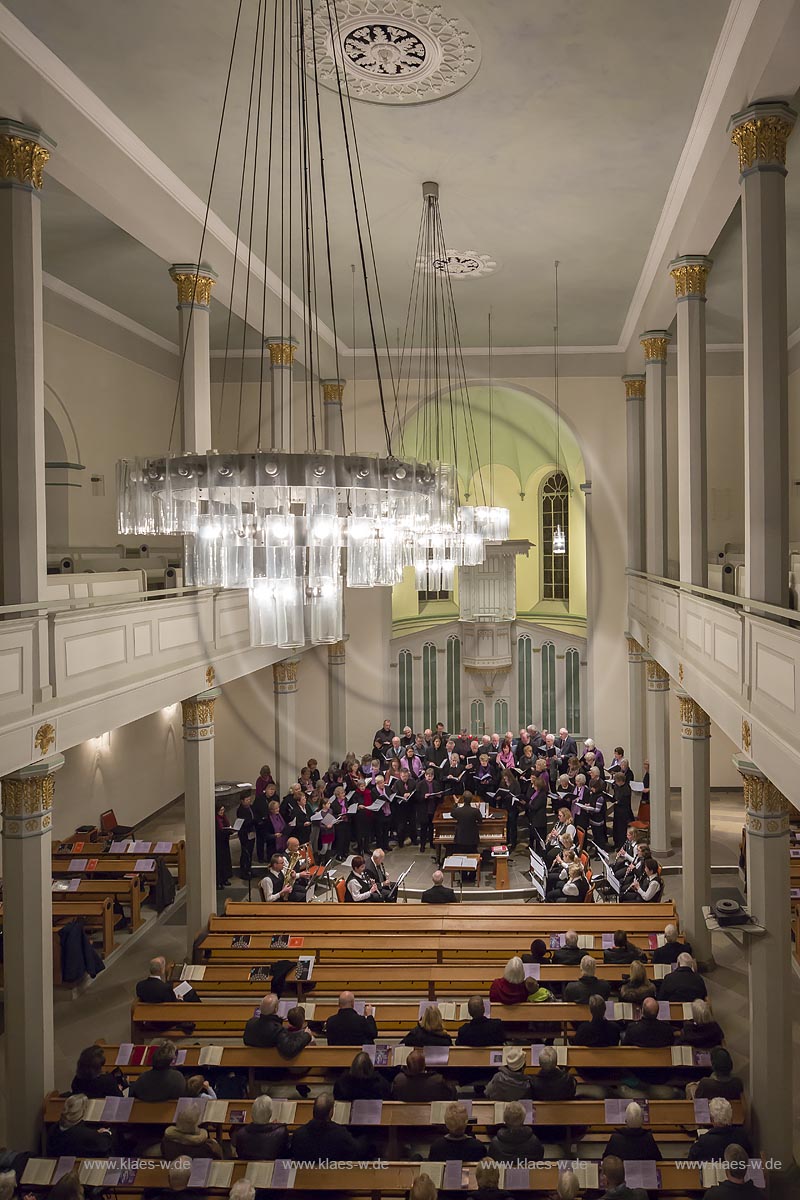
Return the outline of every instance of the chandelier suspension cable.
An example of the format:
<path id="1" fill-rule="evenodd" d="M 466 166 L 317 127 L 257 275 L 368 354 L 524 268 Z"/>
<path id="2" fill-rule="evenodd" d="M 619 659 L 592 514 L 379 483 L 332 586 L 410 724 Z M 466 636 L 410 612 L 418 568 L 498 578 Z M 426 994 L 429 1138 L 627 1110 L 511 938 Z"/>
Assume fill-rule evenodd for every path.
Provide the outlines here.
<path id="1" fill-rule="evenodd" d="M 273 0 L 272 55 L 270 78 L 270 114 L 267 159 L 264 234 L 264 270 L 262 294 L 259 367 L 258 420 L 257 443 L 257 450 L 262 450 L 263 428 L 263 401 L 265 356 L 264 351 L 264 342 L 266 331 L 267 265 L 269 255 L 270 207 L 272 173 L 274 130 L 276 69 L 276 60 L 278 40 L 277 33 L 278 0 Z M 270 433 L 274 427 L 274 420 Z"/>
<path id="2" fill-rule="evenodd" d="M 457 489 L 461 485 L 458 470 L 458 443 L 454 396 L 454 382 L 451 364 L 451 340 L 448 334 L 447 309 L 445 298 L 446 275 L 449 280 L 449 272 L 434 270 L 433 275 L 434 293 L 438 285 L 442 302 L 435 305 L 437 313 L 441 308 L 443 332 L 444 356 L 447 378 L 447 393 L 450 421 L 451 450 Z M 434 262 L 447 261 L 446 250 L 443 243 L 443 233 L 440 222 L 434 221 Z M 442 383 L 437 380 L 437 397 L 441 397 Z M 438 212 L 438 200 L 432 207 L 435 217 Z"/>
<path id="3" fill-rule="evenodd" d="M 242 334 L 236 444 L 237 450 L 241 448 L 241 421 L 242 417 L 245 355 L 248 326 L 249 300 L 251 277 L 253 233 L 256 203 L 256 192 L 258 172 L 264 59 L 266 23 L 266 2 L 259 0 L 257 14 L 255 44 L 258 48 L 260 28 L 260 45 L 258 81 L 255 121 L 255 129 L 248 237 L 247 266 Z M 246 172 L 247 154 L 245 150 L 245 160 L 243 166 L 243 178 Z"/>
<path id="4" fill-rule="evenodd" d="M 258 36 L 254 42 L 245 133 L 242 154 L 242 169 L 237 211 L 237 218 L 234 242 L 234 252 L 231 279 L 230 300 L 227 317 L 220 402 L 220 425 L 221 427 L 224 407 L 228 360 L 231 336 L 231 327 L 234 304 L 237 269 L 239 258 L 240 235 L 245 193 L 247 158 L 253 109 L 253 99 L 258 47 Z M 246 325 L 246 310 L 243 318 Z M 259 13 L 261 5 L 259 0 Z"/>
<path id="5" fill-rule="evenodd" d="M 556 467 L 560 472 L 560 414 L 559 391 L 559 297 L 558 276 L 559 260 L 554 261 L 554 310 L 555 314 L 554 333 L 554 400 L 556 415 Z"/>
<path id="6" fill-rule="evenodd" d="M 193 287 L 193 298 L 195 294 L 200 273 L 214 185 L 219 157 L 224 121 L 226 112 L 243 4 L 243 0 L 239 0 L 236 17 L 227 71 L 219 125 L 217 135 L 210 179 L 208 197 L 205 210 Z M 182 349 L 175 400 L 172 415 L 167 449 L 172 449 L 172 444 L 183 383 L 185 367 L 194 308 L 191 304 Z"/>
<path id="7" fill-rule="evenodd" d="M 351 263 L 351 334 L 352 362 L 353 430 L 353 452 L 357 453 L 358 434 L 357 419 L 357 388 L 356 365 L 356 268 L 355 263 Z"/>
<path id="8" fill-rule="evenodd" d="M 413 332 L 416 324 L 422 276 L 420 265 L 423 261 L 423 245 L 425 221 L 425 213 L 423 209 L 420 220 L 416 248 L 416 253 L 412 275 L 412 282 L 407 309 L 398 369 L 398 392 L 401 390 L 407 352 L 410 352 L 409 337 L 413 346 Z M 401 443 L 403 447 L 404 429 L 407 421 L 411 387 L 411 364 L 405 376 L 406 383 L 402 418 L 397 414 Z M 416 457 L 421 457 L 419 438 L 419 428 L 417 428 L 417 443 L 415 449 Z"/>
<path id="9" fill-rule="evenodd" d="M 495 500 L 494 477 L 494 436 L 493 413 L 493 350 L 492 327 L 492 312 L 490 307 L 488 314 L 488 356 L 489 390 L 488 404 L 489 410 L 489 482 L 490 486 L 489 503 L 494 508 Z"/>
<path id="10" fill-rule="evenodd" d="M 343 135 L 348 166 L 349 181 L 354 210 L 360 260 L 366 295 L 372 347 L 379 393 L 379 397 L 384 433 L 388 455 L 392 458 L 392 440 L 388 420 L 383 380 L 380 364 L 374 316 L 371 303 L 368 271 L 361 216 L 359 208 L 355 180 L 353 155 L 345 108 L 338 56 L 335 52 L 332 56 L 335 70 Z M 326 0 L 329 26 L 332 34 L 335 26 L 338 33 L 339 25 L 335 4 L 332 11 L 331 0 Z M 349 97 L 345 72 L 345 88 Z M 368 224 L 368 214 L 364 215 Z"/>
<path id="11" fill-rule="evenodd" d="M 295 7 L 298 37 L 297 72 L 298 102 L 298 125 L 301 179 L 302 183 L 300 202 L 305 253 L 301 257 L 302 292 L 309 333 L 309 357 L 305 375 L 306 447 L 317 451 L 316 419 L 314 403 L 315 347 L 317 362 L 320 358 L 319 350 L 318 321 L 312 317 L 317 311 L 313 200 L 311 186 L 311 172 L 307 93 L 305 74 L 300 68 L 305 59 L 305 24 L 302 0 Z"/>

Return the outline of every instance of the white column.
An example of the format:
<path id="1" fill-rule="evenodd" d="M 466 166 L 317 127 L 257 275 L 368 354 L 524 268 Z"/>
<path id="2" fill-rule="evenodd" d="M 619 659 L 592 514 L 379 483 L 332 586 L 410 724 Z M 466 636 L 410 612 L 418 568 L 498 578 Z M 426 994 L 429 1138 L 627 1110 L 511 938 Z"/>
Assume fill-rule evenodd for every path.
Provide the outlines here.
<path id="1" fill-rule="evenodd" d="M 0 369 L 0 604 L 16 604 L 39 600 L 46 585 L 46 531 L 42 289 L 40 191 L 43 184 L 43 170 L 53 144 L 43 134 L 9 120 L 0 120 Z"/>
<path id="2" fill-rule="evenodd" d="M 297 445 L 298 434 L 295 425 L 295 415 L 293 409 L 293 394 L 292 381 L 295 350 L 299 344 L 297 338 L 281 335 L 271 335 L 264 338 L 264 344 L 268 347 L 270 355 L 270 413 L 271 449 L 290 451 Z"/>
<path id="3" fill-rule="evenodd" d="M 206 927 L 209 916 L 217 912 L 216 893 L 215 817 L 214 705 L 221 689 L 215 688 L 183 701 L 184 777 L 187 879 L 187 952 L 190 961 L 195 937 Z"/>
<path id="4" fill-rule="evenodd" d="M 345 380 L 337 378 L 320 380 L 323 394 L 323 410 L 324 444 L 325 449 L 340 454 L 344 453 L 343 395 Z"/>
<path id="5" fill-rule="evenodd" d="M 670 777 L 669 701 L 669 674 L 654 660 L 648 658 L 646 662 L 647 682 L 647 738 L 650 784 L 650 844 L 655 858 L 668 856 L 673 853 L 671 846 Z"/>
<path id="6" fill-rule="evenodd" d="M 645 746 L 645 677 L 643 649 L 635 639 L 626 634 L 628 653 L 629 711 L 629 740 L 626 750 L 629 763 L 637 780 L 642 778 L 643 771 L 643 763 L 646 757 Z"/>
<path id="7" fill-rule="evenodd" d="M 711 938 L 702 911 L 703 905 L 711 902 L 710 802 L 710 720 L 704 710 L 687 694 L 679 692 L 681 724 L 681 769 L 683 902 L 680 910 L 683 927 L 698 962 L 706 968 L 713 964 Z"/>
<path id="8" fill-rule="evenodd" d="M 788 603 L 788 382 L 785 169 L 787 141 L 797 114 L 783 102 L 758 102 L 730 118 L 731 139 L 738 147 L 742 203 L 743 309 L 744 321 L 745 501 L 745 594 L 750 598 L 785 607 Z"/>
<path id="9" fill-rule="evenodd" d="M 746 818 L 747 902 L 750 912 L 766 934 L 745 936 L 748 953 L 750 1056 L 750 1101 L 755 1124 L 754 1140 L 764 1158 L 778 1159 L 786 1173 L 793 1161 L 793 1085 L 789 1051 L 792 1045 L 792 1004 L 793 974 L 791 964 L 789 888 L 789 805 L 786 799 L 750 760 L 734 755 L 734 764 L 743 777 Z"/>
<path id="10" fill-rule="evenodd" d="M 633 570 L 644 571 L 646 562 L 645 537 L 645 374 L 630 374 L 621 377 L 625 385 L 626 405 L 627 460 L 627 521 L 628 543 L 628 567 Z"/>
<path id="11" fill-rule="evenodd" d="M 650 330 L 641 334 L 639 338 L 645 352 L 646 384 L 645 409 L 645 499 L 646 521 L 646 569 L 648 573 L 664 577 L 667 571 L 667 494 L 666 393 L 666 373 L 667 347 L 672 337 L 667 330 Z"/>
<path id="12" fill-rule="evenodd" d="M 346 740 L 346 643 L 342 641 L 328 646 L 328 716 L 329 738 L 329 761 L 342 761 L 347 753 Z"/>
<path id="13" fill-rule="evenodd" d="M 182 450 L 187 453 L 205 453 L 212 449 L 209 316 L 210 294 L 217 276 L 207 268 L 194 264 L 176 264 L 170 267 L 170 276 L 177 285 L 179 324 L 179 346 L 182 359 L 181 399 L 182 409 Z"/>
<path id="14" fill-rule="evenodd" d="M 678 490 L 680 580 L 703 587 L 707 586 L 707 522 L 706 383 L 706 324 L 705 320 L 706 282 L 713 260 L 701 255 L 684 255 L 670 263 L 670 273 L 675 282 L 677 317 L 678 451 Z"/>
<path id="15" fill-rule="evenodd" d="M 579 485 L 585 499 L 586 573 L 586 587 L 587 607 L 586 624 L 587 662 L 586 675 L 588 696 L 585 709 L 589 726 L 588 734 L 593 737 L 598 726 L 596 708 L 594 634 L 594 619 L 593 610 L 598 601 L 595 589 L 599 574 L 597 568 L 599 548 L 593 525 L 593 519 L 591 499 L 592 493 L 592 481 L 587 481 Z M 541 689 L 539 693 L 541 704 Z"/>
<path id="16" fill-rule="evenodd" d="M 55 754 L 2 779 L 3 829 L 3 873 L 5 1062 L 7 1086 L 6 1123 L 6 1144 L 18 1151 L 38 1149 L 43 1097 L 54 1088 L 52 877 L 52 811 L 55 772 L 64 764 L 63 756 Z M 49 749 L 55 736 L 52 726 L 44 725 L 38 734 L 45 732 L 44 750 Z"/>
<path id="17" fill-rule="evenodd" d="M 297 679 L 298 659 L 288 659 L 272 665 L 275 700 L 275 750 L 277 777 L 280 795 L 284 795 L 297 780 L 300 765 L 297 759 L 297 703 L 298 683 Z"/>

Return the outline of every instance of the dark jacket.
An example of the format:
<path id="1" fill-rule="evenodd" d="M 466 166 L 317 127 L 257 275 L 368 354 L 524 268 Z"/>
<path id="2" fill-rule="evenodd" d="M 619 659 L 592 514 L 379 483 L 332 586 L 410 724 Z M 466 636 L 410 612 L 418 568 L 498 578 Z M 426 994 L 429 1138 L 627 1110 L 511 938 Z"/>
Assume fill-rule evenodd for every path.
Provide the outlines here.
<path id="1" fill-rule="evenodd" d="M 636 960 L 646 961 L 646 954 L 636 946 L 630 943 L 625 947 L 613 947 L 604 951 L 603 959 L 604 963 L 614 965 L 629 964 Z"/>
<path id="2" fill-rule="evenodd" d="M 459 1027 L 456 1038 L 456 1044 L 475 1047 L 498 1046 L 505 1044 L 507 1035 L 502 1020 L 495 1018 L 487 1018 L 484 1014 L 479 1017 L 474 1018 Z"/>
<path id="3" fill-rule="evenodd" d="M 246 1023 L 243 1035 L 244 1044 L 253 1047 L 275 1047 L 283 1031 L 283 1023 L 276 1013 L 268 1016 L 259 1015 L 250 1018 Z"/>
<path id="4" fill-rule="evenodd" d="M 59 930 L 61 958 L 61 975 L 64 983 L 80 982 L 87 973 L 92 979 L 106 967 L 102 959 L 89 940 L 82 920 L 76 919 L 69 922 Z"/>
<path id="5" fill-rule="evenodd" d="M 609 981 L 588 975 L 581 975 L 578 980 L 571 981 L 564 986 L 563 999 L 568 1002 L 586 1004 L 592 994 L 598 994 L 606 1000 L 611 995 L 611 986 Z"/>
<path id="6" fill-rule="evenodd" d="M 335 1100 L 350 1102 L 361 1099 L 368 1100 L 388 1100 L 391 1096 L 391 1085 L 385 1077 L 376 1072 L 364 1078 L 357 1078 L 348 1071 L 334 1079 L 333 1092 Z"/>
<path id="7" fill-rule="evenodd" d="M 658 991 L 658 999 L 673 1002 L 689 1002 L 698 998 L 706 999 L 707 989 L 704 979 L 690 967 L 678 967 L 662 979 Z"/>
<path id="8" fill-rule="evenodd" d="M 458 902 L 458 898 L 455 892 L 452 888 L 441 885 L 434 885 L 422 893 L 421 899 L 421 903 L 437 904 L 454 903 Z"/>
<path id="9" fill-rule="evenodd" d="M 621 1033 L 620 1026 L 615 1022 L 602 1018 L 598 1020 L 590 1020 L 579 1023 L 572 1038 L 572 1044 L 577 1046 L 596 1047 L 615 1046 L 619 1044 Z"/>
<path id="10" fill-rule="evenodd" d="M 541 1161 L 544 1156 L 543 1144 L 530 1126 L 524 1126 L 515 1130 L 502 1125 L 490 1141 L 487 1154 L 496 1161 L 514 1163 L 518 1160 Z"/>
<path id="11" fill-rule="evenodd" d="M 725 1180 L 706 1191 L 702 1200 L 762 1200 L 765 1194 L 763 1190 L 758 1188 L 752 1181 L 737 1183 L 729 1180 Z"/>
<path id="12" fill-rule="evenodd" d="M 295 1161 L 317 1162 L 322 1160 L 343 1161 L 356 1160 L 362 1157 L 360 1144 L 346 1127 L 331 1121 L 321 1121 L 314 1119 L 297 1129 L 292 1137 L 290 1156 Z"/>
<path id="13" fill-rule="evenodd" d="M 644 1160 L 661 1161 L 661 1154 L 657 1144 L 651 1132 L 645 1128 L 632 1129 L 624 1128 L 615 1130 L 611 1135 L 601 1158 L 611 1155 L 616 1156 L 624 1161 L 640 1161 Z"/>
<path id="14" fill-rule="evenodd" d="M 282 1058 L 289 1059 L 296 1057 L 312 1040 L 312 1035 L 308 1029 L 295 1030 L 285 1029 L 281 1032 L 276 1044 L 277 1049 Z"/>
<path id="15" fill-rule="evenodd" d="M 629 1023 L 622 1036 L 622 1044 L 644 1047 L 653 1047 L 670 1046 L 674 1044 L 674 1032 L 670 1023 L 653 1017 L 643 1017 L 639 1020 Z"/>
<path id="16" fill-rule="evenodd" d="M 742 1147 L 748 1155 L 753 1151 L 749 1136 L 741 1126 L 731 1125 L 732 1126 L 713 1127 L 699 1136 L 691 1146 L 687 1155 L 687 1159 L 702 1162 L 724 1160 L 727 1147 L 734 1143 Z"/>
<path id="17" fill-rule="evenodd" d="M 277 1123 L 263 1124 L 250 1123 L 233 1128 L 232 1141 L 238 1158 L 253 1161 L 286 1158 L 289 1152 L 290 1138 L 286 1125 Z"/>
<path id="18" fill-rule="evenodd" d="M 426 1069 L 423 1073 L 416 1075 L 409 1075 L 404 1068 L 400 1068 L 392 1083 L 392 1099 L 408 1103 L 427 1103 L 454 1099 L 457 1095 L 455 1084 L 446 1080 L 441 1073 Z"/>
<path id="19" fill-rule="evenodd" d="M 478 849 L 480 837 L 480 827 L 482 820 L 480 812 L 476 805 L 471 804 L 467 806 L 459 805 L 453 808 L 452 813 L 455 829 L 455 845 L 464 850 Z"/>
<path id="20" fill-rule="evenodd" d="M 565 946 L 557 948 L 553 953 L 552 960 L 554 964 L 563 965 L 579 965 L 585 951 L 578 946 L 572 947 Z"/>
<path id="21" fill-rule="evenodd" d="M 704 1024 L 696 1024 L 693 1020 L 685 1022 L 679 1034 L 678 1040 L 681 1044 L 693 1046 L 699 1048 L 708 1048 L 721 1045 L 724 1039 L 723 1031 L 717 1022 L 711 1022 Z"/>
<path id="22" fill-rule="evenodd" d="M 530 1083 L 532 1096 L 535 1101 L 543 1103 L 574 1099 L 576 1088 L 576 1081 L 566 1068 L 557 1067 L 547 1072 L 542 1070 L 530 1076 Z"/>
<path id="23" fill-rule="evenodd" d="M 710 1099 L 716 1097 L 722 1097 L 732 1102 L 741 1098 L 744 1092 L 743 1081 L 734 1075 L 726 1079 L 718 1079 L 711 1075 L 699 1080 L 695 1094 L 695 1098 Z"/>
<path id="24" fill-rule="evenodd" d="M 332 1046 L 361 1046 L 373 1043 L 378 1034 L 376 1023 L 373 1016 L 364 1016 L 357 1013 L 354 1008 L 340 1010 L 327 1019 L 325 1027 L 327 1043 Z"/>
<path id="25" fill-rule="evenodd" d="M 488 1100 L 511 1102 L 509 1101 L 531 1099 L 532 1095 L 531 1086 L 531 1076 L 527 1076 L 523 1070 L 512 1070 L 509 1066 L 502 1065 L 487 1083 L 485 1093 Z"/>
<path id="26" fill-rule="evenodd" d="M 637 1188 L 630 1188 L 624 1183 L 614 1188 L 608 1189 L 600 1198 L 600 1200 L 648 1200 L 648 1193 L 645 1189 Z"/>
<path id="27" fill-rule="evenodd" d="M 86 1095 L 89 1099 L 121 1096 L 122 1088 L 117 1076 L 109 1072 L 93 1077 L 86 1077 L 74 1076 L 71 1085 L 71 1092 Z"/>
<path id="28" fill-rule="evenodd" d="M 687 942 L 679 942 L 671 943 L 667 942 L 662 946 L 657 947 L 652 953 L 652 961 L 656 964 L 669 964 L 676 963 L 680 954 L 684 952 L 691 954 L 692 952 L 691 945 Z"/>
<path id="29" fill-rule="evenodd" d="M 63 1130 L 59 1125 L 52 1128 L 47 1138 L 47 1155 L 54 1157 L 68 1156 L 83 1157 L 105 1157 L 110 1154 L 113 1146 L 113 1138 L 111 1134 L 101 1132 L 82 1121 Z"/>
<path id="30" fill-rule="evenodd" d="M 180 1071 L 170 1067 L 158 1070 L 150 1069 L 138 1077 L 131 1085 L 129 1094 L 137 1099 L 149 1102 L 157 1102 L 180 1098 L 186 1094 L 186 1080 Z"/>
<path id="31" fill-rule="evenodd" d="M 446 1135 L 435 1139 L 431 1145 L 428 1160 L 444 1162 L 454 1160 L 464 1162 L 478 1162 L 485 1156 L 487 1148 L 485 1144 L 468 1133 L 459 1138 Z"/>
<path id="32" fill-rule="evenodd" d="M 153 1004 L 162 1003 L 175 1003 L 177 999 L 171 984 L 155 977 L 149 977 L 138 982 L 136 986 L 136 998 L 143 1003 Z M 183 997 L 183 1002 L 200 1002 L 200 997 L 193 988 Z"/>
<path id="33" fill-rule="evenodd" d="M 452 1046 L 452 1036 L 445 1032 L 439 1033 L 426 1031 L 419 1023 L 403 1037 L 401 1044 L 408 1046 Z"/>

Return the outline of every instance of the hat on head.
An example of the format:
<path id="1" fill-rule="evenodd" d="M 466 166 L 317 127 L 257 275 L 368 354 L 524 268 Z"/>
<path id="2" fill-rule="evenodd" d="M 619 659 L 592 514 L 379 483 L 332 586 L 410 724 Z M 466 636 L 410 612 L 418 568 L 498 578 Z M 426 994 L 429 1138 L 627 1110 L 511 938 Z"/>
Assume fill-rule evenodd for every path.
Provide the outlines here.
<path id="1" fill-rule="evenodd" d="M 86 1110 L 88 1102 L 86 1095 L 79 1093 L 70 1095 L 66 1099 L 62 1110 L 61 1123 L 64 1126 L 71 1126 L 76 1124 L 83 1120 Z"/>
<path id="2" fill-rule="evenodd" d="M 506 1050 L 505 1057 L 505 1064 L 512 1070 L 521 1070 L 525 1067 L 526 1057 L 524 1047 L 518 1046 L 512 1046 Z"/>

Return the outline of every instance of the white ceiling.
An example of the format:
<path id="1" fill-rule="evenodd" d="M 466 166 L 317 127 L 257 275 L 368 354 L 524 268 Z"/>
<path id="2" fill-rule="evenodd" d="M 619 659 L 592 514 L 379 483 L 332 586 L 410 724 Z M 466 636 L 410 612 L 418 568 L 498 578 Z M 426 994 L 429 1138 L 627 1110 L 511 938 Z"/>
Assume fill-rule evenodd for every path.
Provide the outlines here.
<path id="1" fill-rule="evenodd" d="M 355 112 L 391 341 L 405 314 L 421 206 L 420 183 L 428 177 L 439 180 L 447 241 L 451 247 L 488 253 L 499 262 L 496 274 L 455 284 L 464 346 L 485 346 L 487 311 L 492 308 L 495 344 L 512 347 L 549 345 L 552 337 L 552 261 L 561 260 L 562 343 L 575 346 L 616 345 L 699 99 L 728 7 L 728 0 L 603 0 L 494 0 L 445 0 L 474 24 L 483 58 L 474 81 L 447 99 L 410 107 L 356 103 Z M 6 0 L 6 7 L 52 50 L 199 196 L 206 198 L 236 0 L 103 0 Z M 47 180 L 43 210 L 45 270 L 173 341 L 175 337 L 174 295 L 164 261 L 64 189 Z M 343 154 L 328 150 L 334 234 L 333 248 L 340 338 L 350 343 L 350 267 L 355 249 Z M 740 342 L 736 229 L 729 223 L 715 251 L 715 297 L 709 301 L 709 340 Z M 240 180 L 245 61 L 238 61 L 212 208 L 233 228 Z M 225 343 L 225 321 L 219 294 L 212 335 L 216 349 Z M 367 345 L 365 314 L 359 303 L 356 344 Z M 333 121 L 335 96 L 322 94 L 326 127 Z M 244 0 L 252 30 L 255 0 Z M 320 295 L 320 315 L 330 323 L 328 306 Z"/>

